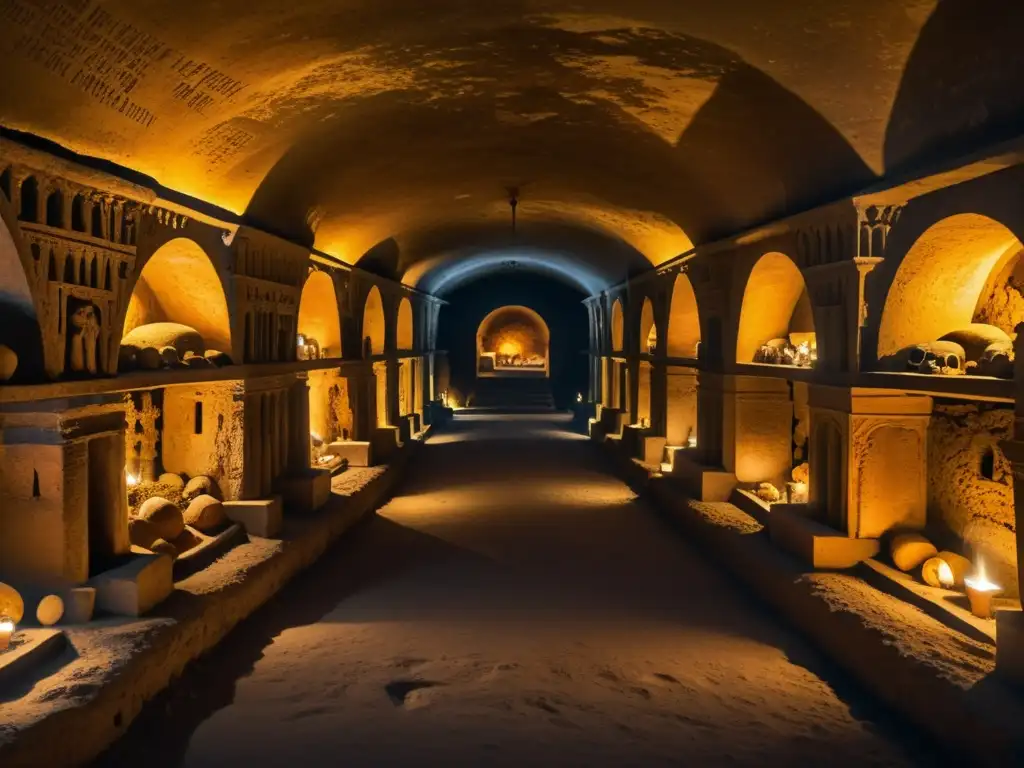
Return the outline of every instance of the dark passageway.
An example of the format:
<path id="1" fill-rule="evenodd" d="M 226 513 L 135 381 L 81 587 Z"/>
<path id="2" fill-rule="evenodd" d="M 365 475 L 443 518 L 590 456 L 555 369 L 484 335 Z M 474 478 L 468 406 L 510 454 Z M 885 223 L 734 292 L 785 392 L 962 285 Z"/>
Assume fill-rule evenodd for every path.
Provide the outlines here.
<path id="1" fill-rule="evenodd" d="M 844 683 L 801 641 L 748 601 L 624 485 L 604 472 L 599 454 L 558 416 L 460 416 L 447 430 L 433 436 L 396 497 L 239 629 L 148 710 L 99 765 L 123 765 L 138 758 L 152 765 L 590 765 L 823 765 L 910 765 L 905 746 L 879 727 L 886 717 Z"/>

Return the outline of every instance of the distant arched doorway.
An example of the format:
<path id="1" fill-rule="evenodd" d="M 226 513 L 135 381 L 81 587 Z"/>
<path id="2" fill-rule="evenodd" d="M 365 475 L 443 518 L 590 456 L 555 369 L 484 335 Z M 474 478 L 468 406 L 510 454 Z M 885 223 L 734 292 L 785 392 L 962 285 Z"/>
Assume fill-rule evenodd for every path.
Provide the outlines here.
<path id="1" fill-rule="evenodd" d="M 546 323 L 536 311 L 522 305 L 511 305 L 495 309 L 485 317 L 478 328 L 476 338 L 477 356 L 477 375 L 483 377 L 506 376 L 549 376 L 550 370 L 549 350 L 550 346 L 550 332 Z"/>

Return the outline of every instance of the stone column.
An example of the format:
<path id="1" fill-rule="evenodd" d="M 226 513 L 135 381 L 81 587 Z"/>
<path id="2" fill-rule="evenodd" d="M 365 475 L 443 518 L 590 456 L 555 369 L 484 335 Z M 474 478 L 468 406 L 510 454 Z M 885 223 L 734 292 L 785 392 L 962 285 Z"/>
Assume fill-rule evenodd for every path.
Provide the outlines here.
<path id="1" fill-rule="evenodd" d="M 288 451 L 289 464 L 288 468 L 289 474 L 298 475 L 307 474 L 311 466 L 309 393 L 308 381 L 303 377 L 292 384 L 288 391 L 289 432 L 290 436 Z"/>
<path id="2" fill-rule="evenodd" d="M 260 499 L 264 488 L 263 469 L 263 441 L 261 395 L 256 392 L 246 392 L 244 396 L 243 423 L 243 441 L 244 445 L 243 476 L 241 499 L 246 500 Z"/>
<path id="3" fill-rule="evenodd" d="M 852 259 L 808 267 L 803 273 L 813 306 L 818 350 L 817 370 L 835 372 L 855 372 L 860 370 L 862 328 L 866 318 L 867 308 L 864 299 L 864 284 L 866 276 L 883 260 L 877 257 L 856 257 Z"/>
<path id="4" fill-rule="evenodd" d="M 792 458 L 793 407 L 790 396 L 790 385 L 786 379 L 736 375 L 726 375 L 722 377 L 723 386 L 722 437 L 722 467 L 734 475 L 739 483 L 770 482 L 781 489 L 790 478 Z"/>
<path id="5" fill-rule="evenodd" d="M 696 369 L 674 366 L 665 368 L 664 375 L 665 397 L 665 411 L 664 434 L 669 446 L 685 446 L 691 432 L 697 436 L 697 410 L 698 374 Z"/>

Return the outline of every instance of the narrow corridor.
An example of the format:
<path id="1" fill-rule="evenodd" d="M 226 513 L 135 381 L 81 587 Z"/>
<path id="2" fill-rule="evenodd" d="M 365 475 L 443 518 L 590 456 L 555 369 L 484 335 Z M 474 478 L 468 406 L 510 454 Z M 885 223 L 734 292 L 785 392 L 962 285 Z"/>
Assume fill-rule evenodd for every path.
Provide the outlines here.
<path id="1" fill-rule="evenodd" d="M 921 746 L 893 737 L 884 712 L 734 586 L 625 486 L 606 472 L 596 448 L 568 431 L 563 416 L 460 416 L 426 445 L 395 499 L 354 531 L 233 634 L 150 707 L 100 764 L 211 765 L 616 765 L 908 765 Z"/>

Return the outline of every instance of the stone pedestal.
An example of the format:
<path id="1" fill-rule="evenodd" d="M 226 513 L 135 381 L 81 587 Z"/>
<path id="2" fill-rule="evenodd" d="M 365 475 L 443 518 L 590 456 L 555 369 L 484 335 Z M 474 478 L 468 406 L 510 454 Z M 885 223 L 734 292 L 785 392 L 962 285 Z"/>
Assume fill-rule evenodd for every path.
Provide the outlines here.
<path id="1" fill-rule="evenodd" d="M 77 584 L 86 580 L 95 563 L 129 553 L 128 516 L 125 477 L 125 416 L 122 395 L 112 394 L 4 405 L 0 411 L 0 565 L 5 575 L 24 582 L 56 586 Z"/>
<path id="2" fill-rule="evenodd" d="M 996 611 L 997 646 L 996 651 L 996 673 L 1006 680 L 1018 686 L 1024 687 L 1024 612 L 1017 610 L 1004 610 Z"/>
<path id="3" fill-rule="evenodd" d="M 137 617 L 144 615 L 170 595 L 174 588 L 172 559 L 166 555 L 139 554 L 134 556 L 129 562 L 117 568 L 105 572 L 94 578 L 89 584 L 96 589 L 96 608 L 115 615 Z"/>
<path id="4" fill-rule="evenodd" d="M 926 522 L 927 496 L 927 429 L 932 407 L 931 397 L 921 395 L 907 395 L 900 391 L 811 385 L 809 391 L 811 422 L 809 446 L 810 470 L 810 504 L 817 519 L 848 537 L 874 539 L 895 528 L 923 528 Z"/>

